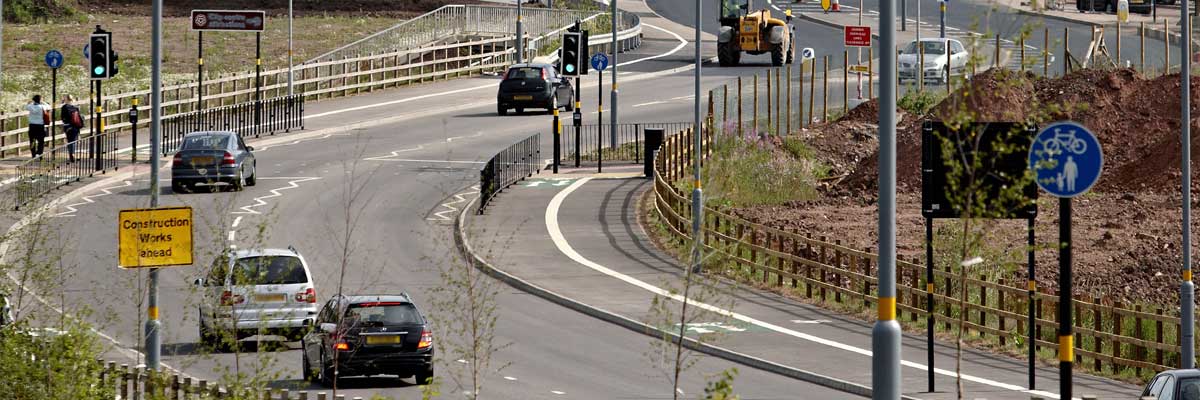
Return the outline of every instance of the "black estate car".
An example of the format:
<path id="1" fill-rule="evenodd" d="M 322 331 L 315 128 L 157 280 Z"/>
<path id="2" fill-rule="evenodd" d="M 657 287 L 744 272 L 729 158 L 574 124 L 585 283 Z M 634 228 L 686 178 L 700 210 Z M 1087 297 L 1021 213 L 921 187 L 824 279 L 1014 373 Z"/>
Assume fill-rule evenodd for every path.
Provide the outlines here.
<path id="1" fill-rule="evenodd" d="M 560 76 L 552 64 L 516 64 L 509 68 L 503 78 L 497 96 L 497 111 L 499 115 L 506 115 L 509 109 L 515 109 L 519 113 L 523 113 L 525 108 L 533 108 L 546 109 L 551 111 L 564 106 L 566 111 L 574 111 L 574 90 L 569 80 Z"/>
<path id="2" fill-rule="evenodd" d="M 432 331 L 428 323 L 407 294 L 394 295 L 380 295 L 334 296 L 320 310 L 314 327 L 303 339 L 303 376 L 307 380 L 319 379 L 323 385 L 332 386 L 335 379 L 351 376 L 396 375 L 400 378 L 414 377 L 417 384 L 426 384 L 434 375 L 433 359 L 434 351 Z"/>
<path id="3" fill-rule="evenodd" d="M 1175 400 L 1200 400 L 1200 370 L 1195 369 L 1166 370 L 1156 375 L 1146 386 L 1141 395 L 1143 399 L 1148 398 L 1162 400 L 1168 399 Z"/>

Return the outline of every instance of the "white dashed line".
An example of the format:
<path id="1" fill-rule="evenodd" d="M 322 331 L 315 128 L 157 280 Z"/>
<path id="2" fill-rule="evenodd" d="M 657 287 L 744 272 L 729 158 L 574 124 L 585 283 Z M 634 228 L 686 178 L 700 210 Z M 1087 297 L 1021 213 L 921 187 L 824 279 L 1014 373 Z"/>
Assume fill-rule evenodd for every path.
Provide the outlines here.
<path id="1" fill-rule="evenodd" d="M 78 211 L 76 207 L 88 204 L 95 203 L 93 199 L 113 194 L 112 190 L 132 186 L 132 182 L 128 180 L 124 180 L 121 184 L 116 185 L 99 189 L 103 193 L 91 195 L 81 197 L 81 202 L 64 205 L 67 210 L 56 214 L 53 214 L 52 217 L 74 217 L 76 212 Z"/>
<path id="2" fill-rule="evenodd" d="M 237 228 L 242 220 L 244 218 L 241 216 L 237 216 L 232 223 L 232 227 L 235 228 Z"/>
<path id="3" fill-rule="evenodd" d="M 561 391 L 555 390 L 551 390 L 550 392 L 557 395 L 565 395 L 566 393 Z"/>
<path id="4" fill-rule="evenodd" d="M 508 376 L 504 376 L 503 378 L 510 381 L 516 381 L 519 380 L 515 377 Z"/>
<path id="5" fill-rule="evenodd" d="M 240 211 L 234 211 L 233 214 L 253 214 L 258 215 L 262 213 L 254 209 L 267 204 L 269 204 L 264 200 L 282 196 L 281 191 L 291 189 L 298 188 L 300 183 L 320 179 L 319 177 L 305 177 L 301 178 L 296 178 L 289 181 L 288 186 L 277 189 L 270 190 L 271 195 L 257 197 L 253 199 L 256 204 L 240 207 Z"/>
<path id="6" fill-rule="evenodd" d="M 481 161 L 451 160 L 440 160 L 418 159 L 378 159 L 374 161 L 412 162 L 417 163 L 435 163 L 458 164 L 484 164 L 487 162 Z"/>
<path id="7" fill-rule="evenodd" d="M 230 242 L 234 242 L 235 240 L 236 231 L 228 231 L 228 241 Z"/>
<path id="8" fill-rule="evenodd" d="M 448 209 L 440 211 L 433 213 L 437 218 L 427 218 L 427 220 L 440 221 L 454 221 L 451 217 L 445 214 L 453 213 L 459 210 L 454 204 L 464 203 L 467 200 L 465 196 L 471 195 L 479 193 L 479 186 L 472 186 L 469 191 L 467 191 L 454 195 L 455 199 L 454 201 L 443 203 L 440 206 Z"/>

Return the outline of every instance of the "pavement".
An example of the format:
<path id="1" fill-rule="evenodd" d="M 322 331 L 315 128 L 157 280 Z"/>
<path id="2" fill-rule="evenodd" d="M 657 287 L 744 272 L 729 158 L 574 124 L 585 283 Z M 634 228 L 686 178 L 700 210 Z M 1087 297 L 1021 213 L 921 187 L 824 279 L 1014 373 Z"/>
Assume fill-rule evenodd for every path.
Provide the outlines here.
<path id="1" fill-rule="evenodd" d="M 638 205 L 651 183 L 640 177 L 630 178 L 617 175 L 595 176 L 586 171 L 564 169 L 556 176 L 545 171 L 514 186 L 496 197 L 483 215 L 467 214 L 465 228 L 476 252 L 492 266 L 540 288 L 601 311 L 662 328 L 677 330 L 679 324 L 663 322 L 662 314 L 651 311 L 654 299 L 682 289 L 683 271 L 673 257 L 659 250 L 648 236 L 638 217 L 648 212 Z M 770 361 L 780 366 L 765 369 L 781 373 L 790 368 L 862 385 L 870 386 L 870 323 L 769 292 L 742 286 L 733 289 L 726 281 L 709 290 L 693 290 L 692 300 L 726 310 L 702 313 L 690 319 L 688 336 L 719 335 L 711 344 L 736 353 Z M 1032 395 L 1057 398 L 1057 369 L 1046 367 L 1036 369 L 1038 391 L 1026 391 L 1027 362 L 968 349 L 964 354 L 963 371 L 967 398 L 1006 399 L 1029 399 Z M 903 393 L 917 399 L 954 399 L 954 351 L 951 343 L 936 343 L 937 393 L 926 393 L 925 342 L 923 335 L 904 335 Z M 1077 395 L 1095 395 L 1102 399 L 1131 399 L 1140 394 L 1137 386 L 1076 373 L 1074 382 Z M 521 238 L 511 244 L 504 238 Z"/>

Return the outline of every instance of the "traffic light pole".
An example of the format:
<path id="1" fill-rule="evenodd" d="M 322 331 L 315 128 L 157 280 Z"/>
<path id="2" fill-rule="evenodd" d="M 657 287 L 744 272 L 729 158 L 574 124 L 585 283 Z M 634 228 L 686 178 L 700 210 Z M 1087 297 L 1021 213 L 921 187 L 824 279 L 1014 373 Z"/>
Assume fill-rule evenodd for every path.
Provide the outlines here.
<path id="1" fill-rule="evenodd" d="M 522 3 L 526 0 L 516 0 L 517 4 L 516 32 L 516 55 L 517 53 L 516 63 L 523 63 L 524 51 L 523 31 L 522 20 Z"/>
<path id="2" fill-rule="evenodd" d="M 101 140 L 98 135 L 103 134 L 104 128 L 102 94 L 102 80 L 96 80 L 96 102 L 94 105 L 95 114 L 94 118 L 96 129 L 93 134 L 93 151 L 94 167 L 96 171 L 103 169 L 103 158 L 99 155 L 102 148 L 100 144 Z"/>
<path id="3" fill-rule="evenodd" d="M 262 84 L 261 73 L 262 68 L 261 51 L 261 30 L 256 33 L 256 61 L 255 84 L 255 104 L 254 111 L 255 125 L 254 130 L 256 138 L 260 136 L 262 121 L 262 109 L 261 88 Z"/>
<path id="4" fill-rule="evenodd" d="M 610 140 L 612 148 L 617 148 L 617 130 L 618 120 L 617 116 L 618 94 L 617 85 L 618 69 L 618 58 L 619 50 L 617 37 L 619 17 L 616 0 L 612 0 L 610 3 L 612 26 L 611 30 L 612 34 L 612 57 L 611 94 L 610 109 L 611 113 Z M 601 119 L 601 126 L 603 122 Z"/>
<path id="5" fill-rule="evenodd" d="M 573 123 L 575 130 L 575 166 L 576 168 L 580 167 L 581 157 L 580 153 L 581 149 L 580 141 L 581 137 L 581 89 L 580 91 L 581 85 L 580 79 L 577 75 L 575 78 L 575 104 L 573 118 Z"/>
<path id="6" fill-rule="evenodd" d="M 45 121 L 48 127 L 50 138 L 50 145 L 52 149 L 55 149 L 55 131 L 56 127 L 55 125 L 57 108 L 55 106 L 57 103 L 57 68 L 51 68 L 52 76 L 52 84 L 51 121 Z M 56 153 L 52 150 L 51 155 L 52 160 L 56 158 Z"/>
<path id="7" fill-rule="evenodd" d="M 879 24 L 881 49 L 881 94 L 879 102 L 878 210 L 878 284 L 877 319 L 872 330 L 872 400 L 899 400 L 901 396 L 901 329 L 896 317 L 896 118 L 896 105 L 897 89 L 895 84 L 897 76 L 896 32 L 895 27 L 896 3 L 882 0 L 879 4 L 880 20 Z"/>

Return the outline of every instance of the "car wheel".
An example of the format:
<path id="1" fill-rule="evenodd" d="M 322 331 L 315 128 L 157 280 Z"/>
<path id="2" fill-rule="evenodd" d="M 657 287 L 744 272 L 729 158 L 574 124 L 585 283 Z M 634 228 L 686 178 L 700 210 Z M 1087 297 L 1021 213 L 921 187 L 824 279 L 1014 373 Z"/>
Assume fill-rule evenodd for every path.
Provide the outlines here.
<path id="1" fill-rule="evenodd" d="M 507 108 L 501 105 L 497 105 L 497 113 L 499 116 L 503 116 L 507 115 Z"/>
<path id="2" fill-rule="evenodd" d="M 566 106 L 565 105 L 565 110 L 568 112 L 573 112 L 575 108 L 574 106 L 574 102 L 570 99 L 569 99 Z"/>
<path id="3" fill-rule="evenodd" d="M 941 79 L 941 83 L 944 84 L 949 84 L 949 80 L 951 76 L 950 73 L 950 68 L 948 65 L 943 69 L 942 73 L 943 72 Z"/>
<path id="4" fill-rule="evenodd" d="M 248 177 L 246 179 L 245 185 L 248 186 L 254 186 L 256 185 L 257 177 L 257 170 L 256 165 L 255 163 L 255 168 L 252 168 L 252 174 Z"/>
<path id="5" fill-rule="evenodd" d="M 741 53 L 735 42 L 731 41 L 730 42 L 724 43 L 718 45 L 718 60 L 720 66 L 735 66 L 739 64 Z"/>
<path id="6" fill-rule="evenodd" d="M 315 375 L 313 371 L 312 367 L 306 352 L 302 349 L 302 375 L 305 382 L 311 382 L 315 380 Z"/>
<path id="7" fill-rule="evenodd" d="M 434 376 L 434 370 L 432 365 L 425 371 L 419 372 L 414 375 L 415 379 L 415 383 L 419 385 L 427 385 Z"/>
<path id="8" fill-rule="evenodd" d="M 237 175 L 232 183 L 232 189 L 235 191 L 240 191 L 244 188 L 245 184 L 244 170 L 244 166 L 241 168 L 239 168 Z"/>
<path id="9" fill-rule="evenodd" d="M 324 386 L 332 388 L 335 385 L 336 379 L 333 368 L 324 365 L 324 357 L 322 359 L 319 371 L 319 377 L 320 383 Z"/>
<path id="10" fill-rule="evenodd" d="M 189 191 L 186 184 L 182 182 L 176 181 L 173 180 L 171 184 L 172 190 L 175 193 L 184 193 Z"/>
<path id="11" fill-rule="evenodd" d="M 788 51 L 786 57 L 786 63 L 791 65 L 794 61 L 794 54 L 795 50 L 794 39 L 794 35 L 789 34 L 789 46 Z"/>

